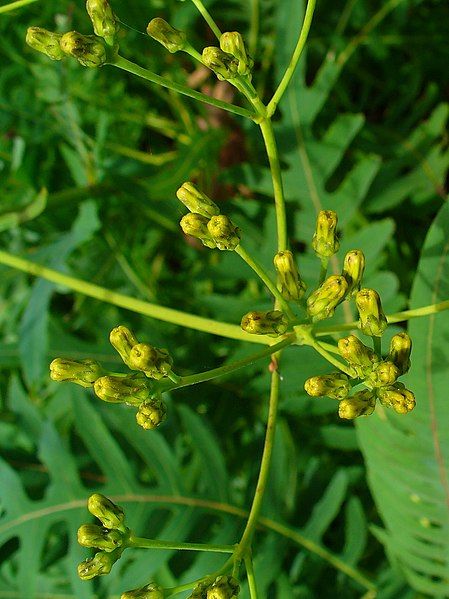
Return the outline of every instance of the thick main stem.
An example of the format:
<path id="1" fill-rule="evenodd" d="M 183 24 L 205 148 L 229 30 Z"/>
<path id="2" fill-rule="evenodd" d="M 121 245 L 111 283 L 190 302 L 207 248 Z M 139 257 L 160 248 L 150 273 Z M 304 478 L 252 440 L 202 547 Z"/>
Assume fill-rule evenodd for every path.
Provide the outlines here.
<path id="1" fill-rule="evenodd" d="M 276 369 L 272 374 L 271 383 L 269 407 L 265 440 L 258 480 L 254 497 L 247 523 L 244 531 L 235 553 L 236 559 L 244 557 L 251 543 L 260 513 L 263 499 L 269 476 L 275 433 L 278 408 L 280 376 Z"/>
<path id="2" fill-rule="evenodd" d="M 278 251 L 285 251 L 287 248 L 287 227 L 284 192 L 280 165 L 278 151 L 271 120 L 266 118 L 259 123 L 263 137 L 269 161 L 273 184 L 277 225 L 278 237 Z"/>
<path id="3" fill-rule="evenodd" d="M 251 119 L 255 118 L 255 114 L 243 108 L 234 105 L 211 97 L 196 91 L 190 88 L 160 76 L 118 55 L 114 61 L 110 63 L 111 65 L 131 73 L 153 83 L 181 94 L 185 95 L 203 103 L 205 103 L 232 113 L 241 116 Z"/>

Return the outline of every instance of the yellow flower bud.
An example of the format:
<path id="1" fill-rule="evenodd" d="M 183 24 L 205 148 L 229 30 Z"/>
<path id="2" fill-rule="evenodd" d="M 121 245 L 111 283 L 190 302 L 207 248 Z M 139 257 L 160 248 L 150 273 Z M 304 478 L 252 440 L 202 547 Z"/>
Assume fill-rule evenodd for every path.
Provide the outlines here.
<path id="1" fill-rule="evenodd" d="M 248 75 L 254 65 L 254 61 L 248 56 L 242 35 L 238 32 L 224 32 L 220 38 L 220 48 L 226 53 L 234 57 L 238 62 L 238 73 L 241 75 Z"/>
<path id="2" fill-rule="evenodd" d="M 110 552 L 118 548 L 123 544 L 124 536 L 119 530 L 109 530 L 94 524 L 85 524 L 80 527 L 77 534 L 78 542 L 82 546 L 90 548 L 97 548 L 105 551 Z"/>
<path id="3" fill-rule="evenodd" d="M 351 387 L 348 375 L 339 372 L 330 374 L 312 377 L 305 382 L 304 387 L 308 395 L 315 397 L 322 397 L 326 396 L 335 399 L 342 400 L 349 394 Z"/>
<path id="4" fill-rule="evenodd" d="M 26 39 L 26 43 L 35 50 L 43 53 L 53 60 L 61 60 L 65 56 L 60 46 L 60 41 L 62 37 L 62 34 L 55 33 L 39 27 L 29 27 L 27 30 Z"/>
<path id="5" fill-rule="evenodd" d="M 85 560 L 78 565 L 78 575 L 83 580 L 89 580 L 99 576 L 103 576 L 109 574 L 113 565 L 120 557 L 122 552 L 119 548 L 114 551 L 109 553 L 103 551 L 96 553 L 94 557 Z"/>
<path id="6" fill-rule="evenodd" d="M 363 288 L 356 295 L 356 303 L 359 313 L 360 320 L 359 325 L 360 330 L 365 334 L 371 336 L 381 336 L 387 327 L 387 321 L 382 306 L 379 294 L 373 289 Z"/>
<path id="7" fill-rule="evenodd" d="M 121 599 L 164 599 L 164 593 L 162 588 L 155 584 L 152 583 L 140 588 L 126 592 L 121 595 Z"/>
<path id="8" fill-rule="evenodd" d="M 212 238 L 207 226 L 209 221 L 209 219 L 199 214 L 191 213 L 184 216 L 180 221 L 180 225 L 184 233 L 200 240 L 203 244 L 205 246 L 213 249 L 217 247 L 216 243 Z"/>
<path id="9" fill-rule="evenodd" d="M 202 56 L 203 64 L 212 70 L 216 75 L 219 80 L 229 80 L 235 78 L 238 72 L 238 61 L 231 55 L 216 47 L 206 47 L 203 51 Z"/>
<path id="10" fill-rule="evenodd" d="M 392 337 L 390 345 L 389 360 L 397 366 L 401 375 L 406 373 L 410 368 L 410 356 L 412 348 L 412 341 L 410 337 L 406 332 L 396 334 Z"/>
<path id="11" fill-rule="evenodd" d="M 171 53 L 183 50 L 186 44 L 186 35 L 185 33 L 174 28 L 167 22 L 163 19 L 158 17 L 153 19 L 147 26 L 147 32 L 149 36 L 160 43 Z"/>
<path id="12" fill-rule="evenodd" d="M 173 361 L 167 350 L 156 348 L 147 343 L 138 343 L 131 349 L 129 360 L 132 368 L 142 371 L 149 377 L 158 380 L 170 373 Z"/>
<path id="13" fill-rule="evenodd" d="M 371 374 L 367 378 L 367 382 L 371 384 L 374 387 L 382 387 L 391 385 L 396 382 L 397 378 L 400 376 L 400 372 L 398 368 L 390 361 L 383 361 L 377 364 L 376 364 Z"/>
<path id="14" fill-rule="evenodd" d="M 336 212 L 329 210 L 321 210 L 317 216 L 316 229 L 313 238 L 312 245 L 315 252 L 320 258 L 328 258 L 335 254 L 338 250 L 340 245 L 336 235 L 336 231 L 338 220 Z"/>
<path id="15" fill-rule="evenodd" d="M 109 45 L 113 45 L 115 37 L 119 29 L 119 25 L 111 8 L 107 0 L 87 0 L 86 4 L 86 8 L 93 25 L 94 31 L 96 35 L 104 39 Z"/>
<path id="16" fill-rule="evenodd" d="M 286 250 L 277 253 L 274 258 L 274 265 L 278 274 L 279 288 L 280 291 L 285 300 L 290 301 L 299 301 L 303 296 L 306 290 L 306 286 L 299 276 L 298 270 L 291 251 Z"/>
<path id="17" fill-rule="evenodd" d="M 339 416 L 343 419 L 354 419 L 363 415 L 369 415 L 373 413 L 375 408 L 375 396 L 371 390 L 361 390 L 353 396 L 341 401 L 339 405 Z"/>
<path id="18" fill-rule="evenodd" d="M 99 67 L 107 63 L 107 59 L 106 50 L 103 42 L 97 37 L 93 35 L 88 36 L 72 31 L 63 35 L 60 42 L 61 48 L 63 52 L 77 59 L 83 66 L 92 68 Z"/>
<path id="19" fill-rule="evenodd" d="M 116 529 L 123 532 L 127 531 L 125 525 L 124 527 L 125 515 L 123 509 L 115 504 L 102 494 L 96 493 L 89 497 L 87 506 L 90 513 L 101 521 L 104 527 L 108 529 Z"/>
<path id="20" fill-rule="evenodd" d="M 379 359 L 373 351 L 362 343 L 358 338 L 353 335 L 349 335 L 348 337 L 342 338 L 338 341 L 338 348 L 341 355 L 354 369 L 358 377 L 363 379 L 368 376 Z"/>
<path id="21" fill-rule="evenodd" d="M 109 338 L 110 342 L 119 354 L 125 364 L 130 368 L 133 368 L 130 364 L 129 358 L 131 350 L 138 342 L 137 339 L 131 330 L 124 326 L 121 325 L 114 328 L 111 332 Z"/>
<path id="22" fill-rule="evenodd" d="M 352 250 L 345 255 L 342 274 L 346 279 L 348 283 L 348 296 L 353 295 L 359 290 L 364 272 L 365 268 L 365 257 L 362 251 L 358 250 Z"/>
<path id="23" fill-rule="evenodd" d="M 338 304 L 342 302 L 347 292 L 348 286 L 346 279 L 343 276 L 333 275 L 326 279 L 320 287 L 311 294 L 307 300 L 307 311 L 313 322 L 316 322 L 332 316 Z"/>
<path id="24" fill-rule="evenodd" d="M 277 310 L 265 312 L 263 311 L 253 311 L 246 314 L 242 319 L 241 324 L 241 328 L 245 331 L 251 334 L 262 335 L 278 336 L 285 333 L 288 327 L 288 321 L 283 312 Z"/>
<path id="25" fill-rule="evenodd" d="M 415 395 L 401 383 L 397 383 L 388 387 L 383 387 L 378 390 L 378 397 L 384 407 L 391 407 L 399 414 L 405 414 L 413 410 L 416 404 Z"/>
<path id="26" fill-rule="evenodd" d="M 185 182 L 178 190 L 176 194 L 178 199 L 184 204 L 191 213 L 198 214 L 208 219 L 212 217 L 220 214 L 220 208 L 205 194 L 202 191 L 198 190 L 194 184 L 190 182 Z"/>
<path id="27" fill-rule="evenodd" d="M 104 372 L 100 364 L 94 360 L 89 359 L 77 360 L 57 358 L 50 363 L 50 378 L 55 381 L 64 382 L 72 382 L 77 384 L 86 388 L 91 387 L 94 383 Z"/>
<path id="28" fill-rule="evenodd" d="M 218 215 L 211 218 L 207 224 L 207 228 L 218 249 L 223 250 L 228 250 L 233 251 L 239 245 L 240 240 L 239 230 L 226 215 Z"/>
<path id="29" fill-rule="evenodd" d="M 238 581 L 234 578 L 230 576 L 218 576 L 215 580 L 211 586 L 206 590 L 206 599 L 237 599 L 240 589 Z"/>
<path id="30" fill-rule="evenodd" d="M 148 398 L 153 390 L 151 383 L 141 375 L 129 375 L 124 377 L 108 375 L 101 377 L 95 381 L 94 388 L 95 394 L 103 401 L 111 403 L 116 403 L 139 404 L 143 401 Z"/>
<path id="31" fill-rule="evenodd" d="M 161 400 L 149 400 L 142 403 L 139 407 L 139 409 L 136 415 L 136 420 L 139 426 L 147 430 L 152 430 L 158 427 L 166 418 L 166 406 Z"/>

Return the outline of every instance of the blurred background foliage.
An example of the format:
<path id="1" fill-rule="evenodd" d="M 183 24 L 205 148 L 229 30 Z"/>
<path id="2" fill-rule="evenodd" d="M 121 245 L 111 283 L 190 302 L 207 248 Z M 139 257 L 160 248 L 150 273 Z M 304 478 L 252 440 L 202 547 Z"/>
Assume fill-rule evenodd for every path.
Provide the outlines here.
<path id="1" fill-rule="evenodd" d="M 107 340 L 109 331 L 120 322 L 132 327 L 141 338 L 170 350 L 180 374 L 202 371 L 250 353 L 252 346 L 145 318 L 0 266 L 0 300 L 0 598 L 111 598 L 152 578 L 168 586 L 204 575 L 221 564 L 216 555 L 188 556 L 167 552 L 128 551 L 105 579 L 88 583 L 77 580 L 75 565 L 87 555 L 76 543 L 76 528 L 86 520 L 85 499 L 96 490 L 119 500 L 139 534 L 171 539 L 232 543 L 237 539 L 253 494 L 263 440 L 269 376 L 266 362 L 169 397 L 169 420 L 157 433 L 139 430 L 127 408 L 100 404 L 89 392 L 48 381 L 48 364 L 55 356 L 96 358 L 117 371 L 121 366 Z M 111 68 L 84 69 L 70 59 L 56 64 L 24 45 L 26 27 L 36 25 L 59 31 L 92 31 L 82 0 L 42 0 L 0 16 L 0 249 L 130 296 L 237 324 L 245 311 L 270 306 L 269 296 L 235 254 L 208 251 L 183 237 L 177 224 L 183 212 L 174 195 L 182 181 L 194 178 L 240 225 L 246 245 L 269 268 L 274 253 L 275 226 L 268 169 L 257 128 Z M 309 245 L 318 207 L 339 210 L 343 251 L 357 247 L 368 255 L 366 284 L 380 290 L 387 312 L 413 307 L 447 298 L 449 216 L 447 212 L 449 51 L 446 41 L 449 6 L 445 0 L 320 0 L 307 51 L 275 122 L 285 173 L 291 245 L 298 253 L 303 276 L 313 285 L 319 273 Z M 327 370 L 326 364 L 306 348 L 286 351 L 282 366 L 282 403 L 271 477 L 255 547 L 255 568 L 263 598 L 368 597 L 374 586 L 383 599 L 449 596 L 447 486 L 444 459 L 449 453 L 446 403 L 444 397 L 448 316 L 412 324 L 416 355 L 410 378 L 420 406 L 413 415 L 396 419 L 379 412 L 356 427 L 338 420 L 333 401 L 306 398 L 302 386 L 307 377 Z M 112 5 L 121 21 L 121 54 L 141 65 L 231 102 L 234 91 L 183 56 L 169 55 L 143 33 L 149 19 L 161 15 L 186 32 L 198 50 L 214 40 L 189 0 L 133 0 Z M 297 0 L 229 0 L 205 2 L 223 30 L 240 30 L 249 38 L 258 71 L 254 82 L 267 99 L 288 60 L 300 26 L 303 7 Z"/>

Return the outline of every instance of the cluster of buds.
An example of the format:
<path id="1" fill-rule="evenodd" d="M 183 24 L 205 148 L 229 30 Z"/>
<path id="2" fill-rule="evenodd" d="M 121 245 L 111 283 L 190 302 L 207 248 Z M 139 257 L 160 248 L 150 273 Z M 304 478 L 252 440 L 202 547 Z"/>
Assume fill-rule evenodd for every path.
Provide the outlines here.
<path id="1" fill-rule="evenodd" d="M 178 199 L 183 203 L 190 212 L 181 219 L 180 225 L 184 233 L 200 240 L 206 247 L 232 251 L 236 249 L 240 242 L 240 237 L 239 230 L 226 215 L 222 215 L 218 206 L 205 194 L 201 191 L 191 182 L 186 182 L 178 189 L 177 194 Z"/>
<path id="2" fill-rule="evenodd" d="M 353 373 L 354 384 L 363 383 L 366 388 L 350 396 L 351 384 L 349 376 L 343 373 L 337 373 L 309 378 L 305 384 L 305 390 L 311 397 L 321 397 L 326 396 L 340 401 L 339 408 L 339 417 L 346 419 L 352 419 L 364 415 L 370 415 L 374 411 L 377 398 L 383 406 L 392 408 L 399 414 L 409 413 L 415 406 L 415 399 L 413 393 L 405 388 L 403 384 L 398 382 L 398 378 L 409 370 L 412 345 L 411 339 L 406 332 L 393 335 L 388 356 L 384 359 L 362 343 L 358 338 L 352 335 L 339 340 L 338 347 L 340 354 L 349 365 L 349 371 Z"/>
<path id="3" fill-rule="evenodd" d="M 90 513 L 98 519 L 101 525 L 93 524 L 86 524 L 81 526 L 78 531 L 78 543 L 84 547 L 100 549 L 92 558 L 88 558 L 78 565 L 78 575 L 83 580 L 88 580 L 101 576 L 109 574 L 113 565 L 121 556 L 126 547 L 130 532 L 125 523 L 125 515 L 122 508 L 116 505 L 103 495 L 96 493 L 89 497 L 87 506 Z"/>
<path id="4" fill-rule="evenodd" d="M 251 71 L 255 62 L 248 55 L 243 38 L 239 32 L 226 32 L 221 35 L 220 40 L 220 47 L 211 46 L 204 49 L 202 55 L 202 60 L 203 64 L 212 70 L 216 75 L 219 80 L 231 81 L 238 76 L 251 77 Z"/>
<path id="5" fill-rule="evenodd" d="M 166 377 L 174 377 L 172 370 L 173 360 L 166 349 L 156 348 L 147 343 L 139 343 L 133 332 L 125 326 L 118 326 L 110 332 L 110 342 L 117 351 L 127 367 L 137 372 L 132 374 L 122 375 L 107 373 L 98 362 L 90 359 L 76 360 L 57 358 L 50 363 L 50 376 L 53 380 L 61 382 L 72 382 L 86 388 L 91 387 L 100 399 L 109 403 L 124 403 L 131 406 L 137 407 L 136 419 L 138 424 L 145 429 L 150 430 L 154 429 L 166 419 L 166 407 L 157 391 L 157 386 L 154 382 Z"/>
<path id="6" fill-rule="evenodd" d="M 117 20 L 107 0 L 87 0 L 86 8 L 92 22 L 95 35 L 84 35 L 76 31 L 67 32 L 63 34 L 52 32 L 40 27 L 31 27 L 27 29 L 26 41 L 29 46 L 55 60 L 61 60 L 66 56 L 72 56 L 83 66 L 93 68 L 102 66 L 108 62 L 111 51 L 116 53 L 116 37 L 119 29 Z"/>
<path id="7" fill-rule="evenodd" d="M 238 581 L 231 576 L 219 576 L 214 580 L 206 579 L 200 582 L 194 589 L 192 594 L 187 599 L 237 599 L 240 591 L 240 587 Z"/>

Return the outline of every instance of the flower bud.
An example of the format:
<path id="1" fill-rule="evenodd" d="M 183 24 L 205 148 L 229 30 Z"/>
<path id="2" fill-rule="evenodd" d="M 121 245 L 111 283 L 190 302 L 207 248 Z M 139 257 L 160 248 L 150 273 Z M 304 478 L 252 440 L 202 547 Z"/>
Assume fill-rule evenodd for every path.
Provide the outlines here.
<path id="1" fill-rule="evenodd" d="M 236 77 L 238 70 L 238 63 L 233 56 L 216 47 L 206 47 L 203 51 L 202 56 L 203 64 L 214 72 L 219 80 L 229 80 Z"/>
<path id="2" fill-rule="evenodd" d="M 55 33 L 39 27 L 29 27 L 27 30 L 26 39 L 26 43 L 35 50 L 43 53 L 53 60 L 61 60 L 65 56 L 60 46 L 60 41 L 62 37 L 62 34 Z"/>
<path id="3" fill-rule="evenodd" d="M 103 369 L 99 363 L 90 359 L 76 360 L 57 358 L 50 363 L 50 378 L 55 381 L 60 381 L 73 382 L 86 388 L 91 387 L 94 383 L 103 373 Z"/>
<path id="4" fill-rule="evenodd" d="M 121 599 L 164 599 L 164 594 L 163 589 L 154 583 L 150 583 L 144 587 L 126 592 L 121 595 Z"/>
<path id="5" fill-rule="evenodd" d="M 206 599 L 237 599 L 240 589 L 238 582 L 236 579 L 230 576 L 218 576 L 215 580 L 211 586 L 207 588 L 206 595 Z"/>
<path id="6" fill-rule="evenodd" d="M 316 227 L 312 243 L 313 248 L 316 254 L 321 258 L 328 258 L 335 254 L 338 250 L 340 245 L 336 235 L 336 231 L 338 220 L 336 212 L 329 210 L 321 210 L 317 216 Z"/>
<path id="7" fill-rule="evenodd" d="M 384 407 L 391 407 L 399 414 L 405 414 L 413 410 L 416 404 L 415 395 L 401 383 L 397 383 L 389 387 L 383 387 L 378 390 L 378 397 Z"/>
<path id="8" fill-rule="evenodd" d="M 288 327 L 288 321 L 284 313 L 278 310 L 272 311 L 253 311 L 248 313 L 242 318 L 241 327 L 246 332 L 251 334 L 276 336 L 284 334 Z"/>
<path id="9" fill-rule="evenodd" d="M 96 380 L 94 387 L 95 394 L 103 401 L 111 403 L 118 403 L 139 404 L 150 396 L 152 390 L 150 382 L 141 375 L 115 376 L 104 376 Z"/>
<path id="10" fill-rule="evenodd" d="M 358 392 L 352 397 L 342 400 L 339 405 L 339 417 L 343 419 L 354 419 L 363 415 L 369 415 L 373 413 L 375 408 L 375 396 L 371 390 L 366 389 Z"/>
<path id="11" fill-rule="evenodd" d="M 123 544 L 124 536 L 122 533 L 117 530 L 109 530 L 103 527 L 93 524 L 86 524 L 79 527 L 77 536 L 79 544 L 85 547 L 93 548 L 97 548 L 105 551 L 110 552 L 118 548 Z"/>
<path id="12" fill-rule="evenodd" d="M 206 594 L 207 590 L 213 582 L 212 578 L 209 577 L 199 582 L 196 586 L 195 586 L 191 595 L 186 599 L 206 599 Z"/>
<path id="13" fill-rule="evenodd" d="M 129 359 L 132 368 L 142 371 L 149 377 L 158 380 L 170 373 L 173 362 L 173 360 L 166 349 L 159 349 L 154 347 L 147 343 L 139 343 L 132 348 Z"/>
<path id="14" fill-rule="evenodd" d="M 399 370 L 401 375 L 405 374 L 410 368 L 410 356 L 412 348 L 412 341 L 410 337 L 406 332 L 395 334 L 391 339 L 390 348 L 388 359 L 396 365 Z"/>
<path id="15" fill-rule="evenodd" d="M 254 62 L 247 54 L 242 35 L 238 32 L 224 32 L 220 38 L 220 46 L 221 50 L 235 58 L 238 62 L 238 73 L 241 75 L 248 75 L 253 67 Z"/>
<path id="16" fill-rule="evenodd" d="M 101 576 L 109 574 L 113 565 L 120 557 L 122 552 L 119 548 L 114 551 L 109 553 L 103 551 L 96 553 L 94 557 L 85 560 L 78 565 L 78 575 L 83 580 L 89 580 L 99 576 Z"/>
<path id="17" fill-rule="evenodd" d="M 223 250 L 228 250 L 233 251 L 239 245 L 240 240 L 239 230 L 226 215 L 218 215 L 211 218 L 207 224 L 207 228 L 213 240 L 216 244 L 218 249 Z"/>
<path id="18" fill-rule="evenodd" d="M 119 354 L 125 364 L 130 368 L 129 357 L 132 348 L 139 342 L 131 330 L 124 326 L 121 325 L 114 328 L 111 332 L 109 338 L 110 342 L 114 348 Z"/>
<path id="19" fill-rule="evenodd" d="M 286 250 L 277 253 L 274 258 L 274 265 L 278 274 L 279 289 L 284 299 L 288 301 L 299 301 L 303 296 L 306 289 L 306 285 L 300 278 L 292 252 Z"/>
<path id="20" fill-rule="evenodd" d="M 198 190 L 194 184 L 190 182 L 185 182 L 178 190 L 176 194 L 178 199 L 184 204 L 191 213 L 198 214 L 208 219 L 214 216 L 219 215 L 220 211 L 219 207 L 206 195 L 202 191 Z"/>
<path id="21" fill-rule="evenodd" d="M 93 25 L 94 31 L 96 35 L 104 39 L 109 45 L 113 45 L 115 36 L 118 33 L 119 27 L 118 23 L 107 0 L 87 0 L 86 4 L 86 8 Z"/>
<path id="22" fill-rule="evenodd" d="M 363 288 L 356 295 L 356 303 L 359 313 L 360 318 L 359 325 L 360 330 L 365 334 L 371 336 L 381 336 L 387 327 L 387 321 L 383 311 L 381 301 L 378 293 L 374 289 Z"/>
<path id="23" fill-rule="evenodd" d="M 184 216 L 180 221 L 180 225 L 184 233 L 200 240 L 204 246 L 211 248 L 217 248 L 216 243 L 212 238 L 207 227 L 209 219 L 199 214 L 191 213 Z"/>
<path id="24" fill-rule="evenodd" d="M 103 42 L 97 37 L 93 35 L 87 36 L 74 31 L 63 34 L 60 44 L 63 52 L 77 59 L 81 65 L 92 68 L 104 65 L 107 61 L 106 50 Z"/>
<path id="25" fill-rule="evenodd" d="M 379 360 L 379 359 L 373 351 L 362 343 L 358 338 L 353 335 L 349 335 L 348 337 L 342 338 L 338 341 L 338 348 L 341 355 L 355 370 L 359 378 L 365 378 L 372 370 L 374 366 Z"/>
<path id="26" fill-rule="evenodd" d="M 352 250 L 345 255 L 342 273 L 348 283 L 348 295 L 354 295 L 360 288 L 361 282 L 365 268 L 365 257 L 362 251 L 358 250 Z"/>
<path id="27" fill-rule="evenodd" d="M 312 317 L 312 321 L 316 322 L 332 316 L 337 306 L 344 298 L 347 292 L 348 286 L 346 279 L 343 276 L 333 275 L 326 279 L 320 287 L 311 294 L 307 300 L 307 308 L 308 314 Z"/>
<path id="28" fill-rule="evenodd" d="M 127 529 L 124 525 L 125 517 L 123 509 L 115 504 L 102 494 L 96 493 L 89 497 L 87 506 L 90 513 L 101 521 L 104 527 L 108 529 L 116 529 L 123 532 Z"/>
<path id="29" fill-rule="evenodd" d="M 367 381 L 374 387 L 382 387 L 391 385 L 396 382 L 397 378 L 400 376 L 400 372 L 398 368 L 390 361 L 382 361 L 374 366 L 372 373 L 367 377 Z"/>
<path id="30" fill-rule="evenodd" d="M 304 387 L 308 395 L 315 397 L 321 397 L 326 396 L 335 399 L 342 400 L 349 394 L 351 387 L 348 376 L 343 373 L 339 372 L 330 374 L 312 377 L 305 382 Z"/>
<path id="31" fill-rule="evenodd" d="M 138 425 L 147 430 L 152 430 L 158 427 L 166 418 L 166 406 L 161 400 L 147 400 L 140 405 L 136 417 Z"/>
<path id="32" fill-rule="evenodd" d="M 171 53 L 183 50 L 186 44 L 186 36 L 185 32 L 180 31 L 174 28 L 167 22 L 163 19 L 158 17 L 153 19 L 147 26 L 147 31 L 148 35 L 161 44 Z"/>

